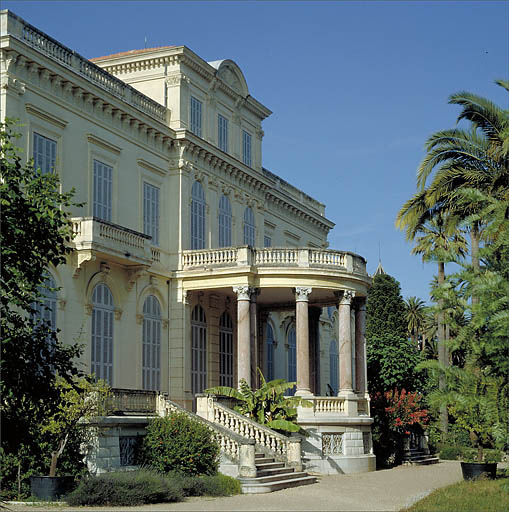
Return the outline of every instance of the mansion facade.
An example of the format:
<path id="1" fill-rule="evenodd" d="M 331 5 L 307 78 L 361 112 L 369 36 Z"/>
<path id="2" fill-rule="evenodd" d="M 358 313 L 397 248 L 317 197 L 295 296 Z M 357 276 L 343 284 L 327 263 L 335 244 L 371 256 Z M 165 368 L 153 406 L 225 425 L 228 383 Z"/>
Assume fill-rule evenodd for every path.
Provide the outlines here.
<path id="1" fill-rule="evenodd" d="M 364 258 L 352 253 L 328 248 L 327 235 L 334 225 L 325 215 L 324 205 L 262 166 L 262 122 L 272 112 L 251 95 L 240 67 L 231 60 L 206 62 L 184 45 L 129 51 L 88 60 L 8 11 L 1 11 L 1 118 L 19 118 L 20 144 L 41 172 L 57 172 L 64 192 L 74 187 L 77 206 L 72 209 L 73 249 L 65 265 L 48 269 L 48 282 L 59 291 L 47 294 L 45 315 L 66 343 L 77 341 L 86 346 L 80 361 L 84 370 L 106 380 L 115 389 L 163 394 L 178 406 L 201 413 L 195 397 L 214 385 L 237 386 L 241 378 L 256 387 L 259 367 L 266 379 L 283 378 L 298 383 L 292 393 L 311 399 L 313 408 L 299 410 L 299 423 L 311 433 L 303 443 L 303 456 L 310 470 L 324 473 L 374 470 L 375 457 L 372 452 L 364 334 L 366 294 L 370 283 Z"/>

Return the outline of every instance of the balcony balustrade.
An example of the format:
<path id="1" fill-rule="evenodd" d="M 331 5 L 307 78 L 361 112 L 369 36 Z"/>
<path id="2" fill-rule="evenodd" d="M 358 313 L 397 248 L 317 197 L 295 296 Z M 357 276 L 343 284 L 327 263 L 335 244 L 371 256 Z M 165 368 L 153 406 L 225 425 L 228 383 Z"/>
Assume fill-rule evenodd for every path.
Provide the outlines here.
<path id="1" fill-rule="evenodd" d="M 181 270 L 197 270 L 214 268 L 255 266 L 260 267 L 289 267 L 312 268 L 325 268 L 366 275 L 366 263 L 363 258 L 350 252 L 309 248 L 254 248 L 247 246 L 199 250 L 189 250 L 181 252 Z"/>
<path id="2" fill-rule="evenodd" d="M 135 265 L 149 266 L 160 257 L 159 252 L 151 247 L 151 237 L 119 225 L 92 217 L 78 217 L 71 219 L 74 234 L 73 243 L 74 247 L 78 252 L 91 251 L 110 260 L 129 266 Z"/>

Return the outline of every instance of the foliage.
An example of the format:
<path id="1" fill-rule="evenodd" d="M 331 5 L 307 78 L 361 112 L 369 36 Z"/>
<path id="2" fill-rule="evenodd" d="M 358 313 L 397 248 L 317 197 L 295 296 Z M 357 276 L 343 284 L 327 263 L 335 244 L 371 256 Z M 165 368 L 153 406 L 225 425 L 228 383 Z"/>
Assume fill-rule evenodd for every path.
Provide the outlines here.
<path id="1" fill-rule="evenodd" d="M 81 480 L 77 488 L 65 498 L 70 506 L 132 506 L 146 504 L 177 502 L 188 496 L 228 496 L 240 493 L 240 482 L 236 479 L 222 474 L 197 476 L 188 476 L 175 472 L 164 474 L 151 469 L 143 469 L 137 471 L 108 473 L 95 476 L 88 476 Z"/>
<path id="2" fill-rule="evenodd" d="M 410 390 L 422 390 L 425 384 L 425 374 L 415 369 L 417 365 L 423 361 L 424 357 L 412 341 L 406 338 L 372 337 L 367 344 L 367 357 L 368 389 L 371 394 L 397 388 L 404 388 Z"/>
<path id="3" fill-rule="evenodd" d="M 422 395 L 416 392 L 412 393 L 408 393 L 403 388 L 400 393 L 396 388 L 394 391 L 389 391 L 384 394 L 388 405 L 385 408 L 389 421 L 390 428 L 402 434 L 411 434 L 408 430 L 411 426 L 416 425 L 425 426 L 429 419 L 427 410 L 422 408 Z"/>
<path id="4" fill-rule="evenodd" d="M 219 465 L 219 445 L 213 438 L 213 434 L 206 425 L 189 417 L 184 413 L 172 413 L 166 417 L 160 417 L 152 419 L 147 427 L 147 434 L 144 439 L 142 447 L 142 459 L 145 464 L 161 472 L 177 471 L 186 475 L 211 475 L 216 473 Z"/>
<path id="5" fill-rule="evenodd" d="M 419 339 L 419 335 L 422 334 L 425 322 L 425 302 L 417 297 L 413 296 L 405 299 L 405 317 L 407 324 L 407 331 L 412 338 L 416 346 Z"/>
<path id="6" fill-rule="evenodd" d="M 41 426 L 41 433 L 48 434 L 51 441 L 51 462 L 49 476 L 55 476 L 56 472 L 58 459 L 63 452 L 68 441 L 73 432 L 79 430 L 87 431 L 86 421 L 94 417 L 107 415 L 107 399 L 110 395 L 110 388 L 104 381 L 92 382 L 84 378 L 76 379 L 72 384 L 57 375 L 55 386 L 60 392 L 60 399 L 54 412 L 45 419 Z"/>
<path id="7" fill-rule="evenodd" d="M 258 372 L 260 376 L 260 387 L 254 391 L 243 378 L 240 383 L 240 390 L 224 386 L 219 386 L 205 390 L 206 393 L 221 395 L 236 399 L 239 403 L 235 408 L 235 410 L 257 422 L 282 433 L 299 432 L 303 431 L 300 426 L 296 424 L 298 406 L 307 407 L 312 407 L 312 403 L 297 396 L 285 397 L 284 393 L 295 386 L 296 382 L 288 382 L 283 379 L 277 379 L 267 382 L 258 367 Z"/>
<path id="8" fill-rule="evenodd" d="M 20 136 L 12 131 L 13 122 L 7 120 L 5 124 L 0 124 L 0 201 L 2 213 L 0 240 L 2 267 L 0 282 L 0 325 L 2 334 L 1 357 L 2 374 L 0 383 L 2 436 L 1 459 L 8 466 L 3 476 L 3 492 L 9 494 L 27 487 L 18 475 L 30 475 L 49 455 L 44 450 L 49 448 L 46 438 L 37 427 L 56 407 L 61 395 L 55 384 L 56 374 L 69 382 L 79 373 L 73 361 L 81 352 L 80 347 L 63 345 L 48 324 L 36 318 L 34 305 L 40 303 L 48 266 L 56 266 L 64 262 L 72 236 L 68 210 L 72 205 L 72 192 L 60 194 L 57 174 L 44 174 L 34 168 L 31 160 L 24 166 L 20 148 L 15 147 L 15 139 Z"/>
<path id="9" fill-rule="evenodd" d="M 422 395 L 416 392 L 410 394 L 403 389 L 399 392 L 396 388 L 395 390 L 383 393 L 377 392 L 371 396 L 371 412 L 374 421 L 372 431 L 374 453 L 377 455 L 377 467 L 389 467 L 400 462 L 402 454 L 402 441 L 403 435 L 409 434 L 411 429 L 422 432 L 422 428 L 427 424 L 428 418 L 427 410 L 422 407 Z"/>
<path id="10" fill-rule="evenodd" d="M 445 460 L 456 460 L 460 457 L 462 452 L 462 448 L 458 446 L 454 445 L 449 445 L 445 444 L 440 447 L 439 455 L 440 459 Z"/>
<path id="11" fill-rule="evenodd" d="M 400 292 L 400 283 L 388 274 L 381 274 L 374 277 L 372 285 L 368 292 L 366 312 L 366 336 L 368 344 L 372 338 L 391 338 L 395 339 L 406 338 L 407 334 L 407 323 L 405 317 L 405 304 Z"/>
<path id="12" fill-rule="evenodd" d="M 140 471 L 107 473 L 94 476 L 90 475 L 81 480 L 77 488 L 65 498 L 69 505 L 74 506 L 86 505 L 91 506 L 129 506 L 167 502 L 181 501 L 183 497 L 182 489 L 178 482 L 159 473 L 149 470 L 138 470 Z"/>
<path id="13" fill-rule="evenodd" d="M 445 390 L 435 389 L 428 398 L 430 403 L 435 406 L 447 406 L 448 411 L 454 419 L 457 427 L 461 428 L 468 432 L 471 443 L 478 451 L 477 459 L 480 463 L 483 459 L 483 448 L 493 446 L 503 449 L 509 444 L 509 403 L 507 389 L 503 384 L 501 378 L 487 375 L 485 371 L 470 362 L 464 368 L 454 367 L 444 367 L 435 361 L 428 361 L 422 365 L 428 369 L 435 380 L 444 375 L 447 386 Z"/>
<path id="14" fill-rule="evenodd" d="M 493 512 L 505 512 L 509 507 L 509 484 L 507 478 L 503 478 L 495 480 L 490 480 L 464 481 L 436 490 L 409 508 L 403 509 L 407 512 L 470 512 L 474 511 Z"/>

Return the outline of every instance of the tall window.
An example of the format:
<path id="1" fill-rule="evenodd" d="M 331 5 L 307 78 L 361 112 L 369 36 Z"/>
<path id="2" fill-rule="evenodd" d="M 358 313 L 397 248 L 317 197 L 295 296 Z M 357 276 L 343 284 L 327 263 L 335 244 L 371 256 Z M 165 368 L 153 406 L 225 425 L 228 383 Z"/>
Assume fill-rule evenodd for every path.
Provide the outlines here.
<path id="1" fill-rule="evenodd" d="M 37 169 L 39 168 L 43 174 L 49 173 L 54 171 L 56 160 L 56 148 L 57 142 L 34 132 L 33 135 L 33 148 L 34 168 Z"/>
<path id="2" fill-rule="evenodd" d="M 224 386 L 233 387 L 233 326 L 231 316 L 225 311 L 220 318 L 219 332 L 220 338 L 220 386 Z"/>
<path id="3" fill-rule="evenodd" d="M 192 185 L 191 198 L 191 249 L 196 250 L 205 248 L 205 194 L 202 186 L 197 180 Z"/>
<path id="4" fill-rule="evenodd" d="M 144 302 L 143 311 L 144 316 L 143 321 L 142 360 L 142 373 L 143 389 L 148 390 L 160 390 L 160 373 L 161 363 L 160 359 L 161 347 L 161 309 L 158 299 L 153 295 L 149 295 Z"/>
<path id="5" fill-rule="evenodd" d="M 196 136 L 202 137 L 202 102 L 195 98 L 196 97 L 191 96 L 190 103 L 190 129 Z"/>
<path id="6" fill-rule="evenodd" d="M 293 325 L 288 332 L 288 382 L 295 382 L 297 377 L 296 372 L 296 331 Z M 294 395 L 295 391 L 295 386 L 293 389 L 288 391 L 288 394 Z"/>
<path id="7" fill-rule="evenodd" d="M 94 188 L 93 211 L 93 216 L 106 221 L 111 221 L 112 217 L 112 167 L 105 164 L 97 160 L 94 160 Z"/>
<path id="8" fill-rule="evenodd" d="M 152 236 L 152 243 L 155 245 L 159 245 L 159 188 L 144 182 L 143 187 L 143 209 L 144 231 L 145 234 Z"/>
<path id="9" fill-rule="evenodd" d="M 249 166 L 253 165 L 252 164 L 251 149 L 251 136 L 248 132 L 244 131 L 243 130 L 242 143 L 242 155 L 243 163 Z"/>
<path id="10" fill-rule="evenodd" d="M 266 377 L 269 381 L 274 379 L 274 335 L 272 326 L 267 322 L 266 337 L 266 360 L 267 364 L 266 371 L 267 369 Z"/>
<path id="11" fill-rule="evenodd" d="M 219 114 L 218 117 L 218 145 L 221 150 L 228 153 L 228 119 Z"/>
<path id="12" fill-rule="evenodd" d="M 244 244 L 246 245 L 255 246 L 255 226 L 254 215 L 253 211 L 250 207 L 246 207 L 244 214 Z"/>
<path id="13" fill-rule="evenodd" d="M 332 389 L 331 392 L 335 397 L 338 392 L 338 357 L 339 359 L 337 342 L 334 340 L 332 340 L 330 345 L 329 352 L 329 366 L 330 370 L 329 383 Z"/>
<path id="14" fill-rule="evenodd" d="M 232 212 L 230 202 L 227 196 L 223 195 L 220 200 L 219 205 L 219 247 L 230 247 L 232 244 Z"/>
<path id="15" fill-rule="evenodd" d="M 55 291 L 56 285 L 52 276 L 47 272 L 43 285 L 38 289 L 41 296 L 41 302 L 37 302 L 32 305 L 35 311 L 34 317 L 39 321 L 47 322 L 52 330 L 56 330 L 57 327 L 56 322 L 56 315 L 57 307 L 56 303 L 57 299 L 57 292 Z"/>
<path id="16" fill-rule="evenodd" d="M 113 326 L 114 308 L 113 297 L 107 285 L 101 282 L 94 288 L 92 302 L 93 302 L 92 321 L 91 366 L 91 372 L 95 374 L 96 379 L 103 379 L 111 386 L 113 383 Z"/>
<path id="17" fill-rule="evenodd" d="M 270 236 L 264 235 L 264 247 L 267 248 L 272 246 L 272 240 Z"/>
<path id="18" fill-rule="evenodd" d="M 201 393 L 207 386 L 207 352 L 206 348 L 207 338 L 207 327 L 205 314 L 201 306 L 197 305 L 193 310 L 191 319 L 192 351 L 191 371 L 192 381 L 192 394 Z"/>

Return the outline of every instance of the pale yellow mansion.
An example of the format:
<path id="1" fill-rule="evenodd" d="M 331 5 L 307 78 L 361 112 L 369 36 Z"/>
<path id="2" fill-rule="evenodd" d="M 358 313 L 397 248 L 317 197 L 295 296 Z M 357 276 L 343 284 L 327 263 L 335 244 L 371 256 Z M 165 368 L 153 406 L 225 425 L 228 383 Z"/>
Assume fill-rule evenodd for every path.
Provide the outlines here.
<path id="1" fill-rule="evenodd" d="M 258 366 L 267 379 L 280 378 L 298 382 L 294 393 L 310 398 L 314 407 L 299 410 L 299 423 L 311 433 L 302 443 L 301 466 L 317 473 L 370 471 L 374 469 L 364 340 L 365 300 L 370 281 L 362 256 L 328 247 L 327 236 L 335 224 L 325 216 L 324 205 L 262 166 L 263 121 L 272 112 L 252 96 L 240 67 L 230 59 L 206 62 L 184 45 L 129 51 L 88 60 L 8 11 L 1 11 L 1 116 L 20 119 L 22 136 L 18 144 L 43 172 L 57 172 L 63 190 L 76 189 L 75 201 L 85 205 L 73 209 L 74 249 L 64 266 L 48 269 L 48 279 L 60 289 L 45 299 L 52 313 L 47 315 L 65 342 L 81 341 L 86 347 L 81 360 L 85 370 L 103 378 L 126 395 L 166 397 L 173 407 L 185 407 L 234 434 L 223 433 L 223 449 L 233 462 L 245 455 L 241 436 L 255 438 L 255 445 L 289 459 L 291 449 L 265 429 L 238 427 L 243 421 L 216 397 L 195 397 L 208 387 L 220 385 L 236 386 L 242 377 L 256 387 Z M 134 427 L 128 416 L 109 420 L 117 442 L 103 445 L 111 451 L 103 464 L 114 466 L 118 456 L 118 438 Z"/>

